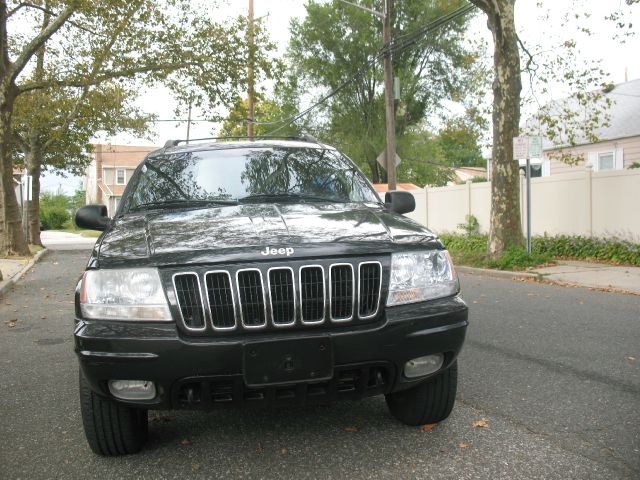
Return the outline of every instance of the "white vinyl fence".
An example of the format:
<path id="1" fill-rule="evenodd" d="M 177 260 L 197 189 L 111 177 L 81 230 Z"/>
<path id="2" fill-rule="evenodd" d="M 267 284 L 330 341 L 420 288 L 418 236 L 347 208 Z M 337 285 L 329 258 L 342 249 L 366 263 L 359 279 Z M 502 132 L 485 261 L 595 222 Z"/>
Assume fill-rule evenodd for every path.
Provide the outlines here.
<path id="1" fill-rule="evenodd" d="M 532 179 L 532 235 L 556 235 L 560 234 L 604 237 L 615 236 L 640 243 L 640 170 L 621 170 L 595 173 L 588 167 L 575 172 Z M 412 192 L 416 198 L 416 211 L 407 215 L 437 233 L 462 231 L 457 226 L 466 222 L 466 215 L 474 215 L 480 223 L 480 232 L 487 232 L 489 227 L 491 186 L 489 182 L 440 187 L 430 187 Z M 521 177 L 520 206 L 524 233 L 526 233 L 526 181 Z"/>

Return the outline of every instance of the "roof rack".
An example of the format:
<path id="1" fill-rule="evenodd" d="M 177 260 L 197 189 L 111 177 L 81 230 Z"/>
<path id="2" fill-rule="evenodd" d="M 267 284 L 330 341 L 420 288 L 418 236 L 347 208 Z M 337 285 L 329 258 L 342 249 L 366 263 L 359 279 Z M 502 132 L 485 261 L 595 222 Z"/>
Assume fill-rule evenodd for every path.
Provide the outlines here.
<path id="1" fill-rule="evenodd" d="M 311 143 L 315 143 L 320 145 L 320 142 L 314 137 L 308 134 L 304 134 L 299 136 L 272 136 L 268 135 L 258 136 L 230 136 L 208 137 L 192 139 L 171 139 L 166 141 L 164 145 L 164 149 L 176 146 L 181 143 L 189 142 L 194 142 L 212 140 L 221 140 L 246 139 L 251 140 L 270 139 L 293 140 L 303 141 Z"/>

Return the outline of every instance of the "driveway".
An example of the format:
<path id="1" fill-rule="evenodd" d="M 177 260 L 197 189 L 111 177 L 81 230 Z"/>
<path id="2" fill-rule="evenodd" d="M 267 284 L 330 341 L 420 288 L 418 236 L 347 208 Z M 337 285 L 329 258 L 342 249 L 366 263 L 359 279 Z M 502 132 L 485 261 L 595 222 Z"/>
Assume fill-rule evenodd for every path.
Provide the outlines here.
<path id="1" fill-rule="evenodd" d="M 98 238 L 85 237 L 76 233 L 53 231 L 43 231 L 41 234 L 41 241 L 46 248 L 53 250 L 85 250 L 92 247 Z"/>
<path id="2" fill-rule="evenodd" d="M 318 478 L 577 479 L 640 478 L 640 297 L 476 276 L 462 276 L 462 286 L 471 311 L 467 342 L 460 358 L 459 398 L 450 419 L 430 429 L 402 426 L 389 415 L 382 397 L 318 407 L 197 412 L 155 412 L 150 415 L 150 442 L 140 454 L 121 458 L 101 458 L 89 452 L 80 422 L 77 388 L 77 365 L 73 350 L 73 288 L 87 261 L 89 250 L 53 250 L 0 301 L 0 436 L 3 440 L 0 461 L 2 479 L 90 478 Z"/>

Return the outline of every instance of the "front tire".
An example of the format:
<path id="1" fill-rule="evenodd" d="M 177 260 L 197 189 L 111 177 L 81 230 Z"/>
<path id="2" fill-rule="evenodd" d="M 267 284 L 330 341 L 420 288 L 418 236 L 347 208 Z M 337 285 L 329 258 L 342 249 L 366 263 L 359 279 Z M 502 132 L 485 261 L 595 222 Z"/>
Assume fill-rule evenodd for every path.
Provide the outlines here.
<path id="1" fill-rule="evenodd" d="M 82 420 L 87 440 L 92 451 L 97 454 L 107 456 L 131 454 L 139 452 L 147 439 L 148 433 L 148 419 L 147 410 L 133 408 L 124 406 L 98 395 L 92 391 L 81 371 L 79 382 Z"/>
<path id="2" fill-rule="evenodd" d="M 385 395 L 386 401 L 391 414 L 397 419 L 405 424 L 413 426 L 436 423 L 445 420 L 450 414 L 454 405 L 457 388 L 457 362 L 454 362 L 449 368 L 431 379 L 413 388 Z"/>

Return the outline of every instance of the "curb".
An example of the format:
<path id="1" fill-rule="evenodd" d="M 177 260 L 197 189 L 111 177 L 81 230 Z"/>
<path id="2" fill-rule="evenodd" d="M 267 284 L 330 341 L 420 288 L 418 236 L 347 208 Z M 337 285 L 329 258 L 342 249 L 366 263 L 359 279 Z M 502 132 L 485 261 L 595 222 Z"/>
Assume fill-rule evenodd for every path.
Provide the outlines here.
<path id="1" fill-rule="evenodd" d="M 488 269 L 464 266 L 455 266 L 456 270 L 463 273 L 475 275 L 480 275 L 506 279 L 521 278 L 542 278 L 541 274 L 525 272 L 512 271 Z"/>
<path id="2" fill-rule="evenodd" d="M 7 290 L 12 286 L 36 264 L 43 256 L 49 252 L 49 250 L 45 248 L 39 252 L 18 272 L 8 279 L 1 282 L 0 289 L 0 297 L 2 297 Z"/>

